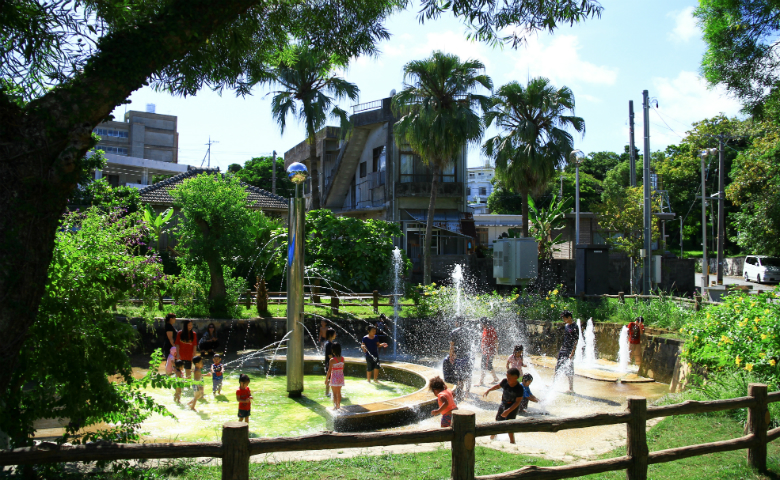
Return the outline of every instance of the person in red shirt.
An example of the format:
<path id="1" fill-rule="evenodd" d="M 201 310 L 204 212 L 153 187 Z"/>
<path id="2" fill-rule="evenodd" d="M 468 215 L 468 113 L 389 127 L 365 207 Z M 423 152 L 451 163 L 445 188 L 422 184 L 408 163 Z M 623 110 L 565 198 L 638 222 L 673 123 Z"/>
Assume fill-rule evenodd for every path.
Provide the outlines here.
<path id="1" fill-rule="evenodd" d="M 482 365 L 479 385 L 484 385 L 484 377 L 487 370 L 492 374 L 494 383 L 498 383 L 498 378 L 495 373 L 493 365 L 493 360 L 497 352 L 498 342 L 498 338 L 496 330 L 486 317 L 481 318 L 482 330 L 481 346 L 482 356 Z"/>
<path id="2" fill-rule="evenodd" d="M 250 379 L 248 375 L 242 373 L 239 378 L 239 383 L 240 387 L 236 392 L 236 398 L 239 403 L 238 408 L 238 420 L 239 422 L 243 421 L 247 423 L 251 412 L 251 403 L 253 398 L 250 391 L 249 386 Z"/>
<path id="3" fill-rule="evenodd" d="M 178 352 L 178 358 L 184 362 L 185 372 L 185 377 L 189 379 L 191 375 L 192 361 L 197 349 L 197 333 L 193 331 L 193 325 L 191 320 L 183 320 L 182 330 L 177 333 L 175 342 Z"/>
<path id="4" fill-rule="evenodd" d="M 431 412 L 432 416 L 442 414 L 441 425 L 442 428 L 451 427 L 452 417 L 452 411 L 458 408 L 451 391 L 447 387 L 446 383 L 439 377 L 437 376 L 429 380 L 429 389 L 436 395 L 439 408 L 434 410 Z"/>
<path id="5" fill-rule="evenodd" d="M 644 331 L 644 318 L 641 315 L 632 322 L 628 324 L 628 337 L 630 357 L 635 365 L 640 365 L 642 358 L 641 341 Z"/>

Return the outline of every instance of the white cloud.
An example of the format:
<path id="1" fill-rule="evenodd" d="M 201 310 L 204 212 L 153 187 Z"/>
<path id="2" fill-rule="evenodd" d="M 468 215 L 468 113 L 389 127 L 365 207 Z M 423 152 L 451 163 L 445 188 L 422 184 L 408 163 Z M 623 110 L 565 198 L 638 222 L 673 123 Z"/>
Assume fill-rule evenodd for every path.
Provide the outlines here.
<path id="1" fill-rule="evenodd" d="M 693 17 L 694 7 L 690 6 L 682 10 L 669 13 L 668 16 L 674 18 L 675 26 L 672 31 L 668 35 L 669 39 L 678 43 L 688 42 L 692 38 L 701 36 L 701 32 L 697 23 L 697 20 Z"/>
<path id="2" fill-rule="evenodd" d="M 615 85 L 619 69 L 602 65 L 597 65 L 584 59 L 580 55 L 581 46 L 577 37 L 572 35 L 558 35 L 553 38 L 547 46 L 534 37 L 529 38 L 527 46 L 507 55 L 509 61 L 514 63 L 514 67 L 508 76 L 515 80 L 523 80 L 527 77 L 546 76 L 557 86 L 583 83 L 605 85 Z"/>
<path id="3" fill-rule="evenodd" d="M 741 107 L 740 103 L 727 95 L 722 88 L 709 88 L 705 80 L 694 72 L 682 71 L 674 78 L 657 77 L 653 79 L 654 89 L 650 91 L 650 96 L 659 100 L 658 112 L 669 124 L 667 128 L 657 115 L 651 114 L 650 122 L 664 126 L 651 126 L 651 136 L 665 143 L 679 143 L 680 139 L 679 135 L 685 135 L 692 122 L 715 116 L 721 113 L 730 116 L 738 114 Z M 641 105 L 639 117 L 641 120 Z M 669 127 L 677 133 L 672 133 Z"/>

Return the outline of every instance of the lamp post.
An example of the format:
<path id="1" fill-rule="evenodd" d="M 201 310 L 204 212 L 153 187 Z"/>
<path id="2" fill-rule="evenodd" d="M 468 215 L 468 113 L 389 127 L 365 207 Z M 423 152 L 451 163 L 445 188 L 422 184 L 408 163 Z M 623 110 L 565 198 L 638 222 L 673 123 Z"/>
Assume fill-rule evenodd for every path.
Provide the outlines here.
<path id="1" fill-rule="evenodd" d="M 308 171 L 305 165 L 295 162 L 290 165 L 287 170 L 288 176 L 295 185 L 295 197 L 291 199 L 289 211 L 288 238 L 287 319 L 288 341 L 286 357 L 287 392 L 289 397 L 301 397 L 304 387 L 303 383 L 304 363 L 304 342 L 303 321 L 304 299 L 303 283 L 304 269 L 304 249 L 305 199 L 302 194 L 301 189 L 308 176 Z"/>
<path id="2" fill-rule="evenodd" d="M 574 242 L 575 256 L 575 260 L 577 257 L 577 246 L 580 240 L 580 212 L 579 189 L 579 170 L 580 164 L 585 160 L 585 154 L 580 150 L 575 150 L 570 153 L 569 159 L 575 166 L 575 238 Z M 580 276 L 585 274 L 581 267 L 585 267 L 578 265 L 576 274 L 579 281 L 575 281 L 575 294 L 580 294 L 582 289 L 584 288 L 584 277 Z"/>

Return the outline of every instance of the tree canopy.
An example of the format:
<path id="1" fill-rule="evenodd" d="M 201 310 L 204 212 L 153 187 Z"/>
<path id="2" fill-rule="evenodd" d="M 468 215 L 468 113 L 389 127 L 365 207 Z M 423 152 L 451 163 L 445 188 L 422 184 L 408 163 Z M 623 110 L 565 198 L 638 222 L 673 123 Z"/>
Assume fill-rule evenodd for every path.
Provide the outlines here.
<path id="1" fill-rule="evenodd" d="M 272 181 L 273 157 L 255 157 L 247 161 L 235 172 L 236 176 L 244 183 L 261 188 L 269 192 L 272 192 Z M 284 159 L 278 158 L 276 162 L 276 194 L 286 198 L 290 198 L 294 196 L 295 186 L 287 176 L 284 167 Z"/>

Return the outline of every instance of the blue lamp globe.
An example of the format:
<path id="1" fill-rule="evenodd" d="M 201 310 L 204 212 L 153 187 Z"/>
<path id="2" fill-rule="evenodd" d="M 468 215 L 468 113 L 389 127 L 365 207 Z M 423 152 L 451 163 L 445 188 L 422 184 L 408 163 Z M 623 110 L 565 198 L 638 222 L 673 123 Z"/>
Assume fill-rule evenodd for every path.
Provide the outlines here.
<path id="1" fill-rule="evenodd" d="M 291 181 L 296 184 L 300 184 L 304 182 L 308 176 L 308 171 L 307 167 L 303 164 L 298 162 L 293 162 L 287 169 L 288 176 Z"/>

